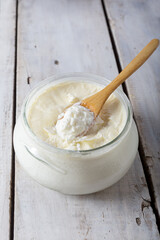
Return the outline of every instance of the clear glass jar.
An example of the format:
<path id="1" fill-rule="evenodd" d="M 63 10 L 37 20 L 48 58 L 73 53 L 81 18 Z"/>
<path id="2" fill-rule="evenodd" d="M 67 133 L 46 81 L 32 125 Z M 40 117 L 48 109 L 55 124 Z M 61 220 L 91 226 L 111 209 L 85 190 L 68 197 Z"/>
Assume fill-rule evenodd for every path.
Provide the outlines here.
<path id="1" fill-rule="evenodd" d="M 18 160 L 21 165 L 29 175 L 42 185 L 66 194 L 86 194 L 96 192 L 109 187 L 123 177 L 130 167 L 134 160 L 138 146 L 138 135 L 136 126 L 133 119 L 131 106 L 129 101 L 125 94 L 118 88 L 114 93 L 120 100 L 124 104 L 127 114 L 127 118 L 125 126 L 121 133 L 112 141 L 105 145 L 94 149 L 77 151 L 63 149 L 59 149 L 48 144 L 34 135 L 28 124 L 26 115 L 30 105 L 35 97 L 39 95 L 41 91 L 50 86 L 66 81 L 78 81 L 85 82 L 87 81 L 97 83 L 106 86 L 110 81 L 102 77 L 90 74 L 78 73 L 64 75 L 51 77 L 44 81 L 34 90 L 30 94 L 25 101 L 22 107 L 21 113 L 17 121 L 14 131 L 14 147 Z"/>

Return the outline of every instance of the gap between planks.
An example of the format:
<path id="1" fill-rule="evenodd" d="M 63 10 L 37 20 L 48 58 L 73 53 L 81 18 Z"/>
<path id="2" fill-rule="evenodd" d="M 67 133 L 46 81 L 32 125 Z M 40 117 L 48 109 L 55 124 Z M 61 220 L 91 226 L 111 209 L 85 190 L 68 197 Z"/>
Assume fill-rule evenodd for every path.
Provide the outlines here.
<path id="1" fill-rule="evenodd" d="M 10 228 L 10 232 L 9 239 L 12 240 L 14 239 L 14 208 L 15 190 L 15 154 L 13 146 L 13 143 L 12 146 L 12 156 L 11 171 L 11 175 L 10 192 Z M 14 80 L 13 97 L 13 114 L 12 119 L 13 123 L 12 136 L 12 142 L 13 140 L 13 134 L 14 128 L 16 121 L 16 92 L 17 68 L 17 51 L 18 43 L 17 39 L 18 31 L 18 0 L 16 0 L 16 12 L 15 29 L 15 43 L 14 41 L 15 47 L 15 51 L 14 68 Z"/>
<path id="2" fill-rule="evenodd" d="M 146 159 L 143 148 L 141 138 L 139 133 L 139 147 L 138 150 L 143 168 L 143 169 L 147 184 L 151 200 L 151 202 L 150 203 L 156 218 L 156 221 L 159 232 L 160 234 L 160 217 L 156 204 L 156 200 L 154 187 L 151 176 L 150 170 L 146 163 Z M 112 30 L 107 12 L 104 2 L 104 0 L 101 0 L 101 2 L 108 29 L 109 34 L 112 45 L 113 51 L 115 58 L 117 66 L 119 73 L 122 71 L 122 68 L 119 55 Z M 125 81 L 122 85 L 123 90 L 129 99 L 131 99 L 130 98 L 127 87 Z M 133 116 L 135 123 L 136 121 L 137 129 L 138 127 L 135 117 L 134 119 L 134 114 L 133 112 Z M 138 131 L 139 132 L 139 128 Z"/>

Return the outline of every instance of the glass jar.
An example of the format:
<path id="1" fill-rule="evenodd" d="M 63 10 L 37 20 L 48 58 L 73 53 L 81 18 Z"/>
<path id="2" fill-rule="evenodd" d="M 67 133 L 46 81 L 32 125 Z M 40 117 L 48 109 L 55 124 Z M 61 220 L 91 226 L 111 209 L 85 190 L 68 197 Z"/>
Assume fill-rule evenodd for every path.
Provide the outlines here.
<path id="1" fill-rule="evenodd" d="M 136 126 L 133 119 L 131 106 L 128 99 L 122 90 L 118 88 L 114 93 L 124 105 L 127 113 L 127 118 L 125 126 L 121 133 L 112 141 L 100 147 L 94 149 L 77 151 L 63 149 L 59 149 L 44 142 L 35 135 L 30 128 L 27 121 L 27 113 L 32 102 L 41 92 L 52 85 L 55 85 L 65 81 L 71 81 L 92 82 L 106 86 L 110 81 L 102 77 L 90 74 L 78 73 L 74 73 L 61 76 L 51 77 L 44 81 L 34 90 L 30 94 L 24 102 L 22 109 L 14 130 L 14 147 L 19 162 L 27 173 L 38 182 L 44 186 L 66 194 L 86 194 L 96 192 L 105 189 L 113 184 L 123 177 L 130 167 L 134 160 L 138 146 L 138 135 Z"/>

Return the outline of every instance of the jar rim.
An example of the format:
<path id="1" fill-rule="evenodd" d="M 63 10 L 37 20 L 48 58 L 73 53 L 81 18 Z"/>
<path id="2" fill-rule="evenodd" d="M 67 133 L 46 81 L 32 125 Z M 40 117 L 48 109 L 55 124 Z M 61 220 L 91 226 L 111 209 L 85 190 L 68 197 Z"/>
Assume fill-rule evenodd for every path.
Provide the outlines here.
<path id="1" fill-rule="evenodd" d="M 96 152 L 105 148 L 111 148 L 115 146 L 126 134 L 131 124 L 132 117 L 133 113 L 132 112 L 132 108 L 130 102 L 127 97 L 125 93 L 119 88 L 114 91 L 122 100 L 126 107 L 127 116 L 125 125 L 119 135 L 111 141 L 103 145 L 96 148 L 84 150 L 75 150 L 58 148 L 46 142 L 41 139 L 36 135 L 34 133 L 30 127 L 27 118 L 26 114 L 27 106 L 30 101 L 36 92 L 42 89 L 49 84 L 53 82 L 62 82 L 60 81 L 65 82 L 65 81 L 61 79 L 78 77 L 82 78 L 84 77 L 90 81 L 94 81 L 95 79 L 100 80 L 106 83 L 107 82 L 111 82 L 111 81 L 104 77 L 95 74 L 78 72 L 74 72 L 72 73 L 53 75 L 43 80 L 39 83 L 37 85 L 34 89 L 31 90 L 30 94 L 26 97 L 22 106 L 22 108 L 21 113 L 23 118 L 23 122 L 26 128 L 26 130 L 32 139 L 37 142 L 43 147 L 47 148 L 47 150 L 52 151 L 56 151 L 64 153 L 70 153 L 85 154 L 93 152 Z M 82 83 L 83 79 L 81 79 Z"/>

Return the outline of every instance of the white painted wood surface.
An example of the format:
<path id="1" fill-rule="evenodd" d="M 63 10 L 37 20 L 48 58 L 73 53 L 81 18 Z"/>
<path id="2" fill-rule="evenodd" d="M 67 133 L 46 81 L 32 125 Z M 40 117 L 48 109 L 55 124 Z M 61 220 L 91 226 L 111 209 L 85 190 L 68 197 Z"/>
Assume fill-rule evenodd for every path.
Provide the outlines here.
<path id="1" fill-rule="evenodd" d="M 128 173 L 119 183 L 108 189 L 99 193 L 86 196 L 67 196 L 47 189 L 41 186 L 28 177 L 20 167 L 18 163 L 16 164 L 15 201 L 15 219 L 14 228 L 15 240 L 45 240 L 72 240 L 120 239 L 128 240 L 135 239 L 158 239 L 158 233 L 154 215 L 149 203 L 150 199 L 141 164 L 139 157 L 137 156 L 135 163 Z M 117 73 L 117 69 L 102 9 L 101 2 L 96 0 L 84 0 L 80 1 L 70 0 L 57 1 L 43 0 L 28 1 L 22 0 L 19 4 L 18 37 L 18 57 L 17 80 L 17 114 L 18 114 L 24 98 L 35 83 L 52 74 L 77 71 L 90 72 L 106 76 L 111 79 L 115 77 Z M 28 78 L 30 84 L 26 83 Z"/>
<path id="2" fill-rule="evenodd" d="M 14 74 L 14 60 L 15 48 L 14 44 L 15 40 L 15 9 L 16 5 L 15 1 L 9 0 L 4 1 L 0 1 L 0 239 L 5 240 L 9 240 L 10 224 L 10 193 L 11 173 L 12 151 L 12 129 L 13 99 Z"/>
<path id="3" fill-rule="evenodd" d="M 135 117 L 140 134 L 146 163 L 149 169 L 154 188 L 154 192 L 156 200 L 156 204 L 160 215 L 160 126 L 159 128 L 160 122 L 160 47 L 138 72 L 135 73 L 126 84 L 133 107 Z M 151 1 L 145 1 L 133 0 L 129 1 L 123 0 L 118 1 L 105 0 L 106 5 L 115 39 L 122 66 L 125 67 L 138 52 L 153 38 L 160 38 L 160 1 L 155 0 Z"/>

